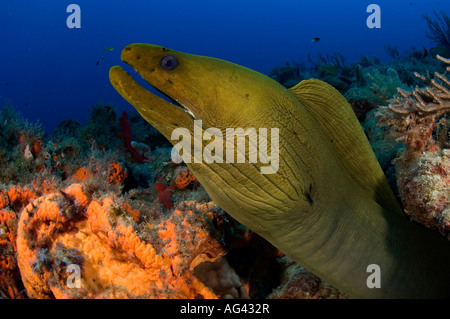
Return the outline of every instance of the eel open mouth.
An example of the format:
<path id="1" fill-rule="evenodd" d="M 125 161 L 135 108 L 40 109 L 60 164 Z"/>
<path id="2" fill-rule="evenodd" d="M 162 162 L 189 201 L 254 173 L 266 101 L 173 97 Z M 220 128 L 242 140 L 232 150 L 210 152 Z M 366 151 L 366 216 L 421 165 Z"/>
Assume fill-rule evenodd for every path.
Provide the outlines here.
<path id="1" fill-rule="evenodd" d="M 173 98 L 168 94 L 154 86 L 148 81 L 143 77 L 141 76 L 152 88 L 158 92 L 163 96 L 172 104 L 176 106 L 184 111 L 189 115 L 191 116 L 193 120 L 196 120 L 196 118 L 193 112 L 187 107 L 179 102 L 179 100 Z M 134 71 L 138 74 L 140 73 L 136 70 Z"/>
<path id="2" fill-rule="evenodd" d="M 193 121 L 197 118 L 190 108 L 177 97 L 173 96 L 178 92 L 172 88 L 169 94 L 163 84 L 167 84 L 168 78 L 166 77 L 165 70 L 159 70 L 159 74 L 154 70 L 161 67 L 161 57 L 164 53 L 161 47 L 142 44 L 133 44 L 124 48 L 121 55 L 121 59 L 139 74 L 155 91 L 153 93 L 140 84 L 125 70 L 119 66 L 112 67 L 109 74 L 110 82 L 120 95 L 136 108 L 139 113 L 151 124 L 164 135 L 168 138 L 170 138 L 172 130 L 178 127 L 190 128 L 193 127 Z"/>
<path id="3" fill-rule="evenodd" d="M 179 100 L 172 97 L 170 95 L 153 85 L 149 79 L 144 77 L 140 72 L 129 63 L 124 60 L 124 62 L 131 66 L 137 74 L 139 74 L 151 87 L 153 89 L 160 93 L 165 99 L 153 93 L 146 89 L 141 85 L 126 71 L 122 68 L 118 66 L 113 67 L 110 71 L 110 75 L 111 83 L 122 96 L 134 106 L 137 107 L 132 101 L 132 97 L 131 93 L 134 92 L 129 90 L 128 88 L 136 89 L 138 86 L 150 94 L 154 95 L 155 98 L 165 102 L 168 102 L 173 105 L 186 112 L 193 120 L 197 120 L 194 114 L 189 108 L 182 104 Z M 120 77 L 123 80 L 117 81 Z M 114 82 L 113 79 L 118 79 Z"/>

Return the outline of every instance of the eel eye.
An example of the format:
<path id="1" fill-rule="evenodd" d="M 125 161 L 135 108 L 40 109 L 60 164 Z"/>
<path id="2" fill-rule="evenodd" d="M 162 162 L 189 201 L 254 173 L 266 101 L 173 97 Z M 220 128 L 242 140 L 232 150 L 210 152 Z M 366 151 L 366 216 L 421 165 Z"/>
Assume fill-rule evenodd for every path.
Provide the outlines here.
<path id="1" fill-rule="evenodd" d="M 169 55 L 162 58 L 160 63 L 162 68 L 169 71 L 175 69 L 178 65 L 178 61 L 176 57 Z"/>

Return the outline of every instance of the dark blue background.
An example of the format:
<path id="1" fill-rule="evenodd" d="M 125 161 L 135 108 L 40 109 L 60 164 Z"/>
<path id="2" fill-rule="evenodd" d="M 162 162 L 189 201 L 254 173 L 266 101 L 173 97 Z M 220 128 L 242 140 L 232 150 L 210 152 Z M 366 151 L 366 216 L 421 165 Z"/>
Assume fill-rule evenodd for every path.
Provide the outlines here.
<path id="1" fill-rule="evenodd" d="M 450 12 L 450 1 L 410 0 L 342 0 L 296 0 L 218 0 L 166 0 L 162 1 L 142 0 L 119 1 L 81 0 L 64 1 L 60 0 L 2 0 L 0 6 L 0 106 L 8 100 L 27 118 L 32 121 L 40 119 L 51 133 L 60 120 L 72 118 L 85 123 L 92 105 L 98 102 L 113 103 L 119 111 L 132 109 L 109 84 L 108 73 L 110 67 L 120 63 L 120 52 L 123 47 L 134 42 L 144 42 L 162 45 L 177 50 L 225 59 L 259 71 L 266 74 L 275 66 L 281 66 L 287 61 L 306 61 L 309 52 L 314 58 L 319 51 L 324 54 L 338 52 L 344 54 L 347 62 L 354 62 L 362 55 L 377 56 L 383 60 L 390 59 L 384 50 L 385 45 L 397 46 L 402 54 L 411 47 L 434 46 L 425 35 L 426 26 L 423 13 L 433 14 L 434 9 Z M 380 5 L 382 13 L 382 29 L 368 29 L 366 25 L 366 7 L 372 3 Z M 81 29 L 70 29 L 65 25 L 68 14 L 65 9 L 71 2 L 81 6 Z M 322 38 L 318 43 L 310 43 L 313 36 Z M 102 52 L 106 47 L 113 47 L 114 51 Z"/>

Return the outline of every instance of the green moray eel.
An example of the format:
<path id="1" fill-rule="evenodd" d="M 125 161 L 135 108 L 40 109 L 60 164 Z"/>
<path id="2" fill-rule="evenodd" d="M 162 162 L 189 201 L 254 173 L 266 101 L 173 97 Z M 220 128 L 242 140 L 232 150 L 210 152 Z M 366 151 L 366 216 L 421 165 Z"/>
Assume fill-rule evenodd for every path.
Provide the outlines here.
<path id="1" fill-rule="evenodd" d="M 110 80 L 115 89 L 150 123 L 175 145 L 170 135 L 177 128 L 186 128 L 194 137 L 194 120 L 202 120 L 202 128 L 217 128 L 225 133 L 227 128 L 279 128 L 279 167 L 274 174 L 262 174 L 260 169 L 265 165 L 262 161 L 238 163 L 216 162 L 208 163 L 191 161 L 188 165 L 215 203 L 243 224 L 263 237 L 295 261 L 327 282 L 356 298 L 417 298 L 448 297 L 450 293 L 450 245 L 447 239 L 435 232 L 409 221 L 398 204 L 375 157 L 362 129 L 345 98 L 328 84 L 314 79 L 301 82 L 291 89 L 287 89 L 263 74 L 229 62 L 209 57 L 188 54 L 149 44 L 132 44 L 123 49 L 121 59 L 135 70 L 154 88 L 177 103 L 172 103 L 152 93 L 137 82 L 123 68 L 116 66 L 110 69 Z M 370 285 L 371 264 L 379 265 L 380 288 Z"/>

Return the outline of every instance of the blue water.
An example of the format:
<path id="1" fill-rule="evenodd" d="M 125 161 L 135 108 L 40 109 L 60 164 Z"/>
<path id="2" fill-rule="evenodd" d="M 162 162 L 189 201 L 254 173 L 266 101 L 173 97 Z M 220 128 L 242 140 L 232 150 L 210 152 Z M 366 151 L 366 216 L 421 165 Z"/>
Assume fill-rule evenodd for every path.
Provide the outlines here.
<path id="1" fill-rule="evenodd" d="M 124 1 L 62 0 L 0 0 L 0 106 L 9 101 L 30 121 L 39 120 L 45 124 L 47 131 L 51 132 L 61 120 L 72 118 L 84 123 L 93 104 L 100 102 L 115 105 L 119 111 L 133 109 L 111 86 L 108 79 L 109 68 L 120 63 L 120 50 L 128 44 L 136 42 L 159 44 L 176 50 L 225 59 L 267 74 L 275 66 L 281 66 L 287 61 L 307 62 L 307 55 L 342 53 L 348 63 L 356 61 L 361 55 L 377 56 L 383 61 L 389 58 L 384 49 L 385 45 L 396 46 L 402 54 L 413 46 L 420 48 L 435 45 L 425 36 L 426 24 L 423 18 L 424 13 L 432 15 L 434 10 L 450 12 L 450 1 L 410 0 L 341 0 L 276 0 L 219 0 L 173 0 L 169 1 L 135 0 Z M 81 7 L 81 29 L 69 29 L 66 24 L 67 6 L 73 2 Z M 373 2 L 381 7 L 381 29 L 369 29 L 366 25 L 367 14 L 366 9 Z M 313 36 L 322 38 L 318 43 L 310 43 Z M 102 51 L 109 47 L 114 47 L 112 51 Z"/>

